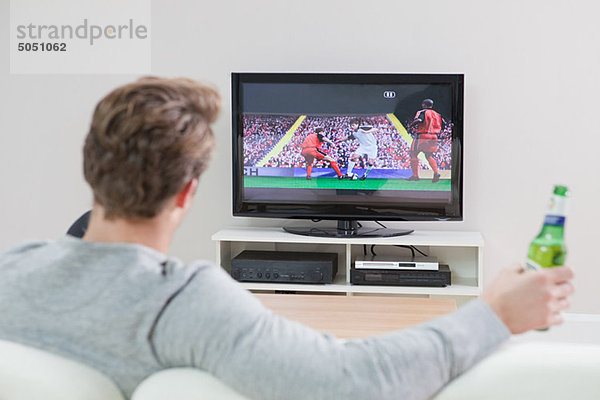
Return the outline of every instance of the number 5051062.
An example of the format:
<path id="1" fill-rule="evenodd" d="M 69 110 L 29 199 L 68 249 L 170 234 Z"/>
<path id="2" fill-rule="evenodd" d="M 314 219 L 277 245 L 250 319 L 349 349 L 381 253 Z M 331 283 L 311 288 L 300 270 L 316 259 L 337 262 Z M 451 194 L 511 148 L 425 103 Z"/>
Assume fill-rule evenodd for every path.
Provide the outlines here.
<path id="1" fill-rule="evenodd" d="M 66 51 L 66 43 L 62 43 L 42 42 L 38 43 L 36 42 L 32 43 L 26 42 L 19 42 L 18 45 L 18 51 L 31 51 L 35 52 L 40 51 L 44 51 L 48 52 L 53 51 Z"/>

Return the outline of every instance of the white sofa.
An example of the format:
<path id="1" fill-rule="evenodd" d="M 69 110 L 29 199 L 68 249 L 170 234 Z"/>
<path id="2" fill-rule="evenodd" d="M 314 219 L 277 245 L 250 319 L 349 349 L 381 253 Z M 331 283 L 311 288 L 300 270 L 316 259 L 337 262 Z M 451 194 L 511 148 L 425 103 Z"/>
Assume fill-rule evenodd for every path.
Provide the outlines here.
<path id="1" fill-rule="evenodd" d="M 125 400 L 117 386 L 107 377 L 101 373 L 80 363 L 37 349 L 6 341 L 0 340 L 0 400 Z"/>
<path id="2" fill-rule="evenodd" d="M 0 400 L 126 400 L 112 380 L 100 372 L 85 365 L 48 352 L 16 343 L 0 340 Z M 187 399 L 204 400 L 244 400 L 245 398 L 210 375 L 197 369 L 182 368 L 164 370 L 153 375 L 139 385 L 131 399 L 137 400 L 164 399 L 183 400 Z"/>
<path id="3" fill-rule="evenodd" d="M 434 400 L 523 400 L 561 400 L 570 399 L 585 400 L 600 399 L 600 346 L 557 343 L 523 343 L 507 345 L 452 382 L 436 396 Z M 0 340 L 0 400 L 124 400 L 116 385 L 101 373 L 86 366 L 43 351 Z M 140 383 L 131 400 L 244 400 L 245 398 L 210 375 L 201 371 L 187 368 L 160 371 Z"/>
<path id="4" fill-rule="evenodd" d="M 148 378 L 137 387 L 131 399 L 132 400 L 163 400 L 167 399 L 180 400 L 249 400 L 245 397 L 224 384 L 213 376 L 207 373 L 197 369 L 187 368 L 175 368 L 158 372 Z"/>
<path id="5" fill-rule="evenodd" d="M 554 342 L 527 342 L 525 343 L 509 343 L 485 359 L 461 376 L 453 381 L 436 396 L 434 400 L 538 400 L 600 400 L 600 345 L 571 344 Z"/>

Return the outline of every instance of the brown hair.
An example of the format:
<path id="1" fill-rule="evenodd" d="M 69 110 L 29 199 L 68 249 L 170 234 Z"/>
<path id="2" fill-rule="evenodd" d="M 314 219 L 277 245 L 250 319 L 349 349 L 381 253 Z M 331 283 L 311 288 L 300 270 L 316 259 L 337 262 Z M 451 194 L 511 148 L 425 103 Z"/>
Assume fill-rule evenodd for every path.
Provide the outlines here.
<path id="1" fill-rule="evenodd" d="M 210 125 L 215 121 L 220 108 L 220 96 L 215 89 L 188 79 L 143 78 L 137 81 L 115 89 L 100 101 L 95 109 L 90 129 L 84 144 L 84 174 L 94 193 L 94 201 L 103 206 L 107 220 L 117 217 L 131 218 L 152 218 L 160 212 L 166 200 L 180 191 L 191 179 L 199 177 L 207 165 L 214 146 L 214 137 Z"/>

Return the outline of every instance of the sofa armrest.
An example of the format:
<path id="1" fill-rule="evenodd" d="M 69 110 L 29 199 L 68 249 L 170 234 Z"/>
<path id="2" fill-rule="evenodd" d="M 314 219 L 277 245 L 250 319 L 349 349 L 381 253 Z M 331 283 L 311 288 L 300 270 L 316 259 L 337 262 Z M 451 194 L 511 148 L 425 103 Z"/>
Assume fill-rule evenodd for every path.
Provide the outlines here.
<path id="1" fill-rule="evenodd" d="M 539 342 L 508 344 L 447 385 L 434 399 L 439 400 L 495 400 L 518 399 L 560 400 L 571 399 L 583 400 L 588 399 L 600 399 L 600 345 L 591 345 Z"/>

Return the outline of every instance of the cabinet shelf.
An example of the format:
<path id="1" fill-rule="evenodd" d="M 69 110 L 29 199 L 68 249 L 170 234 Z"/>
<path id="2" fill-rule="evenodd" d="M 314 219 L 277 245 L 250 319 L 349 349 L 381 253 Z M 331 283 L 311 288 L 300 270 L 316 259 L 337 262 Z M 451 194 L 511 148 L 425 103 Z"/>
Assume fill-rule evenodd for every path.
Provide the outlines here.
<path id="1" fill-rule="evenodd" d="M 252 291 L 281 291 L 362 294 L 385 294 L 408 295 L 445 296 L 458 298 L 479 296 L 481 292 L 483 249 L 484 243 L 482 235 L 477 232 L 443 231 L 418 231 L 406 236 L 383 238 L 329 238 L 302 236 L 288 233 L 279 228 L 232 228 L 219 231 L 212 236 L 217 245 L 217 262 L 230 272 L 231 266 L 231 259 L 244 250 L 296 251 L 317 252 L 338 252 L 338 274 L 332 284 L 313 284 L 254 282 L 242 282 L 245 288 Z M 432 287 L 353 285 L 349 282 L 350 271 L 356 257 L 363 254 L 363 245 L 375 245 L 379 256 L 401 257 L 400 253 L 408 251 L 394 246 L 417 246 L 431 256 L 436 256 L 441 263 L 448 264 L 452 272 L 452 285 L 442 288 Z"/>

